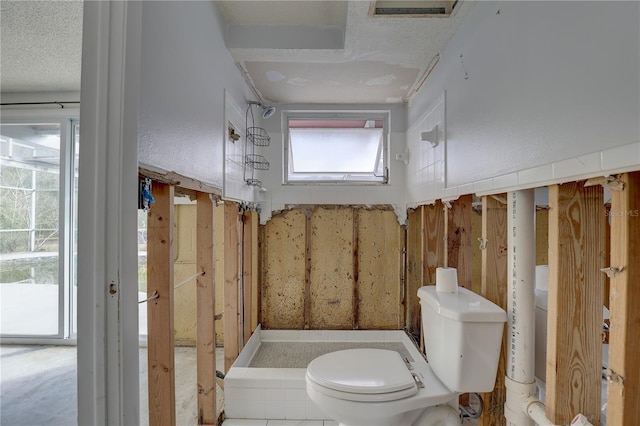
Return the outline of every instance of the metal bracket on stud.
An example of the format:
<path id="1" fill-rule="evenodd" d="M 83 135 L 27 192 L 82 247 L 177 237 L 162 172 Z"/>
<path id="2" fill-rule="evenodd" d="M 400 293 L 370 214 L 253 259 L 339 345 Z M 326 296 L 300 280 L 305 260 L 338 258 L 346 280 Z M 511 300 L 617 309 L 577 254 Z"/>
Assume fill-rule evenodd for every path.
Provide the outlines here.
<path id="1" fill-rule="evenodd" d="M 480 237 L 476 239 L 480 242 L 479 246 L 480 250 L 485 250 L 488 242 L 488 239 Z"/>
<path id="2" fill-rule="evenodd" d="M 608 278 L 610 278 L 614 277 L 624 269 L 623 267 L 610 267 L 606 268 L 601 268 L 600 271 L 605 273 L 606 274 Z"/>

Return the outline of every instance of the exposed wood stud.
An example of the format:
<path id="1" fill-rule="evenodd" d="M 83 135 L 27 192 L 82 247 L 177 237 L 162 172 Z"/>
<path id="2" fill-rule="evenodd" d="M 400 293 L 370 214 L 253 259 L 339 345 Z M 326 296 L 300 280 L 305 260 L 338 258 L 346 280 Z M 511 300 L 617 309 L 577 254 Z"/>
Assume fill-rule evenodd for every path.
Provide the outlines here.
<path id="1" fill-rule="evenodd" d="M 253 330 L 252 327 L 252 320 L 251 316 L 253 307 L 253 299 L 252 295 L 253 283 L 253 227 L 252 223 L 254 219 L 252 211 L 245 211 L 242 217 L 242 236 L 243 240 L 242 249 L 242 280 L 243 302 L 242 306 L 243 320 L 243 346 L 249 339 Z"/>
<path id="2" fill-rule="evenodd" d="M 154 195 L 156 202 L 152 205 L 148 215 L 147 228 L 148 245 L 147 252 L 147 295 L 150 296 L 156 293 L 160 296 L 147 302 L 148 330 L 148 382 L 149 422 L 150 426 L 175 424 L 175 383 L 173 299 L 174 263 L 173 231 L 174 225 L 174 186 L 154 182 Z"/>
<path id="3" fill-rule="evenodd" d="M 359 211 L 353 208 L 353 236 L 352 240 L 353 248 L 353 281 L 352 304 L 353 318 L 352 329 L 359 329 L 358 315 L 359 297 L 358 283 L 359 273 L 359 251 L 358 247 L 359 241 Z"/>
<path id="4" fill-rule="evenodd" d="M 610 324 L 609 347 L 609 366 L 611 373 L 608 390 L 607 409 L 607 424 L 618 425 L 629 425 L 636 424 L 640 418 L 640 363 L 638 359 L 640 352 L 640 181 L 640 172 L 621 174 L 620 179 L 624 184 L 624 189 L 619 192 L 612 192 L 612 200 L 610 213 L 611 223 L 611 264 L 623 266 L 621 272 L 610 279 Z"/>
<path id="5" fill-rule="evenodd" d="M 214 425 L 217 421 L 216 390 L 216 352 L 215 329 L 215 221 L 215 206 L 210 194 L 198 192 L 197 197 L 197 226 L 196 243 L 197 247 L 196 270 L 204 274 L 197 277 L 196 320 L 197 381 L 198 424 Z"/>
<path id="6" fill-rule="evenodd" d="M 418 288 L 425 284 L 425 272 L 426 268 L 425 261 L 426 256 L 425 247 L 426 240 L 425 233 L 425 206 L 419 206 L 408 214 L 407 222 L 406 253 L 406 310 L 405 325 L 410 333 L 416 337 L 420 335 L 421 308 L 417 294 Z"/>
<path id="7" fill-rule="evenodd" d="M 487 242 L 481 253 L 482 270 L 481 277 L 481 295 L 503 309 L 507 310 L 508 264 L 507 217 L 507 205 L 499 200 L 506 199 L 506 193 L 498 196 L 483 196 L 482 201 L 482 238 Z M 503 341 L 500 353 L 495 387 L 493 391 L 482 395 L 484 402 L 484 410 L 479 420 L 479 426 L 491 426 L 504 425 L 506 421 L 504 414 L 504 405 L 506 398 L 505 378 L 506 352 L 507 335 L 503 332 Z"/>
<path id="8" fill-rule="evenodd" d="M 259 276 L 258 272 L 259 254 L 258 242 L 259 228 L 259 213 L 255 211 L 250 211 L 251 223 L 251 249 L 252 257 L 251 268 L 252 272 L 251 279 L 251 291 L 250 324 L 251 333 L 255 330 L 260 322 L 258 312 L 259 314 L 259 303 L 260 299 L 259 288 Z"/>
<path id="9" fill-rule="evenodd" d="M 238 210 L 236 204 L 225 200 L 224 207 L 224 310 L 223 314 L 224 322 L 224 347 L 225 371 L 228 371 L 238 355 L 240 350 L 238 339 L 240 329 L 238 328 L 239 308 L 238 302 L 239 296 L 239 278 L 238 221 Z"/>
<path id="10" fill-rule="evenodd" d="M 554 424 L 569 424 L 576 413 L 583 413 L 593 425 L 600 424 L 601 373 L 602 297 L 604 276 L 599 270 L 603 261 L 603 189 L 599 186 L 585 187 L 582 182 L 549 186 L 549 272 L 546 398 L 546 415 Z"/>
<path id="11" fill-rule="evenodd" d="M 311 215 L 309 212 L 305 212 L 305 260 L 304 264 L 305 266 L 304 289 L 304 329 L 310 329 L 311 325 L 311 266 L 312 268 L 311 249 L 312 232 L 311 221 Z"/>

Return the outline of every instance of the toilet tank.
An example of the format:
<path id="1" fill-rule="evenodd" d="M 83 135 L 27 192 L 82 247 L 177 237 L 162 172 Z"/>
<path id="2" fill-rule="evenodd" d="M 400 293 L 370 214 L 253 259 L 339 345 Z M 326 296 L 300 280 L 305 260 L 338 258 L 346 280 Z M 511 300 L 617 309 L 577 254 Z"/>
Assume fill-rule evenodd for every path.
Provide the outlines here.
<path id="1" fill-rule="evenodd" d="M 507 316 L 505 311 L 490 301 L 460 286 L 457 293 L 438 293 L 435 286 L 423 286 L 417 291 L 420 298 L 426 353 L 429 364 L 436 375 L 445 386 L 452 391 L 460 393 L 473 392 L 489 392 L 494 388 L 504 326 Z"/>

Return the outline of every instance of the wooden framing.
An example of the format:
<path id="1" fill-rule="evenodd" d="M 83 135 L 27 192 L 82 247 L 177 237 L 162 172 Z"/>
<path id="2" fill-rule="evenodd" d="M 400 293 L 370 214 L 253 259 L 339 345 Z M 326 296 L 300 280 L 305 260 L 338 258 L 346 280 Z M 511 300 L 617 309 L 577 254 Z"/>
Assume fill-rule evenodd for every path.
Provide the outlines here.
<path id="1" fill-rule="evenodd" d="M 640 417 L 640 364 L 639 360 L 640 348 L 640 192 L 640 172 L 622 174 L 619 179 L 624 183 L 623 191 L 612 191 L 612 201 L 610 213 L 611 223 L 611 258 L 609 267 L 621 269 L 610 280 L 611 289 L 610 304 L 611 322 L 609 347 L 609 383 L 607 404 L 607 423 L 614 425 L 635 425 Z"/>
<path id="2" fill-rule="evenodd" d="M 554 424 L 569 424 L 576 413 L 583 413 L 593 425 L 600 425 L 601 376 L 601 351 L 603 275 L 600 271 L 603 249 L 603 191 L 601 186 L 584 187 L 580 182 L 549 186 L 549 278 L 546 395 L 546 415 Z"/>
<path id="3" fill-rule="evenodd" d="M 486 243 L 481 251 L 482 272 L 481 277 L 481 295 L 507 311 L 508 261 L 507 220 L 507 205 L 498 199 L 507 198 L 505 194 L 497 198 L 489 196 L 482 197 L 482 237 Z M 479 421 L 479 426 L 494 426 L 507 424 L 504 415 L 504 404 L 506 399 L 505 376 L 507 335 L 503 332 L 503 341 L 500 354 L 495 387 L 492 393 L 484 393 L 482 397 L 484 401 L 484 409 Z"/>
<path id="4" fill-rule="evenodd" d="M 197 277 L 196 303 L 197 307 L 196 331 L 198 412 L 198 425 L 216 424 L 217 420 L 216 391 L 216 362 L 215 317 L 215 247 L 216 243 L 215 216 L 215 206 L 211 194 L 198 192 L 197 197 L 197 229 L 196 242 L 197 248 L 196 269 L 203 274 Z"/>
<path id="5" fill-rule="evenodd" d="M 451 208 L 447 209 L 447 213 L 445 217 L 445 231 L 447 239 L 446 262 L 446 266 L 450 267 L 457 268 L 458 280 L 459 286 L 471 289 L 472 277 L 471 225 L 472 221 L 472 195 L 468 195 L 464 195 L 451 203 Z"/>
<path id="6" fill-rule="evenodd" d="M 426 283 L 426 250 L 425 227 L 425 206 L 419 206 L 408 214 L 407 222 L 406 251 L 406 287 L 405 304 L 406 308 L 405 321 L 405 325 L 408 331 L 415 337 L 420 336 L 421 326 L 421 308 L 417 294 L 418 289 Z"/>
<path id="7" fill-rule="evenodd" d="M 148 329 L 148 378 L 149 424 L 153 426 L 160 425 L 174 425 L 176 421 L 175 402 L 174 324 L 173 314 L 174 256 L 173 240 L 174 188 L 170 185 L 154 182 L 153 193 L 156 200 L 149 212 L 147 226 L 148 247 L 147 252 L 147 294 L 150 299 L 147 303 Z"/>
<path id="8" fill-rule="evenodd" d="M 243 299 L 241 304 L 243 320 L 242 323 L 243 330 L 242 347 L 247 342 L 250 337 L 253 330 L 252 325 L 253 287 L 253 235 L 253 222 L 256 218 L 251 211 L 245 211 L 242 217 L 242 237 L 243 241 L 241 254 L 242 258 L 242 285 Z"/>
<path id="9" fill-rule="evenodd" d="M 224 349 L 225 371 L 228 371 L 238 355 L 241 348 L 241 330 L 238 326 L 240 314 L 239 309 L 239 263 L 238 248 L 239 244 L 238 235 L 238 208 L 233 202 L 225 201 L 223 206 L 224 210 L 224 309 L 223 317 L 224 319 Z"/>
<path id="10" fill-rule="evenodd" d="M 424 232 L 424 251 L 425 249 L 424 258 L 424 285 L 435 285 L 436 273 L 437 267 L 445 266 L 447 261 L 447 244 L 445 226 L 446 217 L 444 205 L 439 201 L 431 205 L 424 206 L 423 226 Z"/>
<path id="11" fill-rule="evenodd" d="M 251 259 L 251 269 L 252 271 L 250 283 L 251 287 L 250 324 L 251 332 L 255 331 L 260 321 L 259 318 L 259 277 L 258 270 L 259 256 L 258 245 L 259 213 L 256 211 L 250 211 L 246 213 L 250 216 L 251 239 L 249 248 L 245 247 L 245 249 L 250 249 L 252 254 Z"/>

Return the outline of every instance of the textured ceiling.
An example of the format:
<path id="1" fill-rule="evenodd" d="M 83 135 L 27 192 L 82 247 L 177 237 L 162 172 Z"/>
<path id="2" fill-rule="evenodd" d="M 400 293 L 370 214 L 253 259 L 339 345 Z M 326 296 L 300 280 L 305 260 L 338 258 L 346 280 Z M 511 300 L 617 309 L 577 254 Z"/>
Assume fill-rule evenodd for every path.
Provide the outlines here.
<path id="1" fill-rule="evenodd" d="M 470 1 L 459 2 L 450 17 L 374 17 L 370 15 L 373 2 L 363 0 L 347 1 L 246 1 L 224 0 L 219 3 L 228 22 L 227 46 L 248 80 L 265 101 L 277 103 L 301 102 L 318 103 L 394 103 L 406 101 L 421 85 L 430 68 L 437 60 L 439 54 L 455 33 L 473 5 Z"/>
<path id="2" fill-rule="evenodd" d="M 82 33 L 82 15 L 83 5 L 82 1 L 25 1 L 1 0 L 0 5 L 0 92 L 30 92 L 43 91 L 49 92 L 80 91 L 80 86 Z"/>
<path id="3" fill-rule="evenodd" d="M 448 41 L 453 36 L 473 5 L 471 0 L 459 1 L 449 17 L 374 17 L 370 15 L 374 3 L 366 0 L 298 0 L 270 1 L 224 0 L 217 2 L 227 22 L 226 41 L 229 50 L 248 81 L 265 102 L 284 103 L 394 103 L 406 101 L 420 86 Z M 82 31 L 82 1 L 43 1 L 1 0 L 0 5 L 0 77 L 1 92 L 80 91 Z"/>

